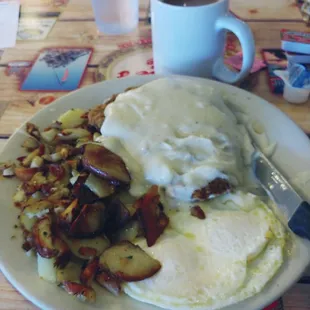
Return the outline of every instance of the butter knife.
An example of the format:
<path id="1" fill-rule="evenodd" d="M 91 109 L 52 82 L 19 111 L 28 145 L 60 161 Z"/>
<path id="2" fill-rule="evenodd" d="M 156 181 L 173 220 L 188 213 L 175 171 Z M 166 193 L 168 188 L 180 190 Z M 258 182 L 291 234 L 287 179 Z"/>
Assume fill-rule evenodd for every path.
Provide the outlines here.
<path id="1" fill-rule="evenodd" d="M 310 239 L 310 204 L 302 198 L 294 189 L 285 178 L 271 162 L 268 158 L 259 151 L 257 149 L 252 156 L 252 166 L 255 176 L 269 196 L 279 207 L 284 212 L 288 219 L 288 225 L 291 230 L 300 237 Z"/>

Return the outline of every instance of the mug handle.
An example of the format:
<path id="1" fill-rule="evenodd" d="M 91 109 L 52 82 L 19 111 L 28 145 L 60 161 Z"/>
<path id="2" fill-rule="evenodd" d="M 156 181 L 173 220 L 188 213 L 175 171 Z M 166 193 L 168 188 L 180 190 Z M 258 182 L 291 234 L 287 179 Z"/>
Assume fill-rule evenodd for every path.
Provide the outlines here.
<path id="1" fill-rule="evenodd" d="M 235 72 L 228 68 L 224 63 L 224 55 L 220 56 L 215 63 L 212 69 L 212 75 L 216 78 L 224 82 L 229 83 L 235 83 L 239 81 L 245 77 L 250 71 L 252 67 L 254 62 L 255 52 L 255 44 L 252 32 L 250 28 L 247 24 L 240 20 L 234 17 L 230 16 L 224 16 L 219 18 L 216 22 L 216 32 L 218 33 L 225 30 L 229 30 L 233 32 L 238 38 L 241 44 L 243 56 L 243 60 L 242 67 L 240 72 Z"/>

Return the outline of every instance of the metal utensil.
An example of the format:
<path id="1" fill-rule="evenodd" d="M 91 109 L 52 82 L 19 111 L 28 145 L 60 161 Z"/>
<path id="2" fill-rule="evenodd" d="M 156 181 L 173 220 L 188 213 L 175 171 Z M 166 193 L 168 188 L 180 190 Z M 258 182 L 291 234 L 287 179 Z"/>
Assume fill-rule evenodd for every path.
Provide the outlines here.
<path id="1" fill-rule="evenodd" d="M 260 151 L 256 150 L 252 156 L 252 167 L 256 177 L 264 189 L 268 194 L 286 214 L 288 218 L 288 226 L 293 232 L 303 238 L 306 238 L 310 240 L 310 206 L 293 188 L 285 178 L 271 162 L 267 157 L 263 155 Z"/>

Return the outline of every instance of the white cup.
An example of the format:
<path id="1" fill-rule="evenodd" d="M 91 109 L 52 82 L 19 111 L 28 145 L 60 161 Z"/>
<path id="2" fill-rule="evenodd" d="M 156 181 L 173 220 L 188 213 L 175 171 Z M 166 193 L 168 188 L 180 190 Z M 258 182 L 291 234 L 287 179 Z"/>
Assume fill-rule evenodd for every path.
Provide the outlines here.
<path id="1" fill-rule="evenodd" d="M 228 83 L 234 83 L 242 79 L 249 73 L 254 61 L 255 53 L 255 45 L 252 33 L 249 26 L 229 13 L 229 0 L 219 0 L 213 3 L 199 6 L 182 6 L 172 5 L 159 0 L 151 0 L 151 9 L 153 48 L 155 72 L 158 74 L 177 74 L 204 77 L 209 78 L 213 77 Z M 241 44 L 243 55 L 243 64 L 240 72 L 234 72 L 224 65 L 224 55 L 226 35 L 227 30 L 232 31 L 238 38 Z"/>

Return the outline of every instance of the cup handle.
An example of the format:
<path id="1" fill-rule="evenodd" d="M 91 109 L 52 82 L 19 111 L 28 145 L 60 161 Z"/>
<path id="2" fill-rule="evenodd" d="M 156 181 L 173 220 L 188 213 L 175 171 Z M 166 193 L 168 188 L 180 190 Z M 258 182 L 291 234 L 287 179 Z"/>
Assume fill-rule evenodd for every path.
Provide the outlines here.
<path id="1" fill-rule="evenodd" d="M 239 81 L 245 77 L 250 71 L 252 67 L 254 62 L 255 52 L 255 44 L 252 32 L 250 28 L 247 24 L 240 20 L 234 17 L 230 16 L 223 16 L 218 19 L 216 23 L 216 32 L 219 33 L 225 30 L 229 30 L 233 32 L 238 38 L 241 44 L 243 56 L 243 60 L 242 67 L 240 72 L 234 72 L 227 67 L 224 63 L 224 55 L 220 56 L 215 63 L 212 69 L 212 75 L 216 78 L 224 82 L 229 83 L 235 83 Z"/>

